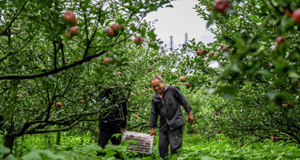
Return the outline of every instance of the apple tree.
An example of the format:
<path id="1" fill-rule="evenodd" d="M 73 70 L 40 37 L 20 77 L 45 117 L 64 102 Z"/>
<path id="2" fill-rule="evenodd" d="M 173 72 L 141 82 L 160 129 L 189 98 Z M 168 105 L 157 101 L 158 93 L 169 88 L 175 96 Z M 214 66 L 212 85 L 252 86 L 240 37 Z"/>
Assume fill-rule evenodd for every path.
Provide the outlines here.
<path id="1" fill-rule="evenodd" d="M 299 31 L 298 11 L 299 5 L 299 1 L 273 1 L 251 0 L 247 1 L 233 0 L 199 0 L 199 4 L 195 5 L 195 9 L 201 17 L 207 20 L 207 26 L 214 24 L 216 27 L 209 30 L 217 36 L 214 42 L 201 47 L 196 44 L 191 42 L 189 48 L 196 54 L 201 55 L 204 48 L 212 58 L 207 61 L 214 60 L 220 64 L 218 77 L 214 80 L 213 87 L 210 92 L 234 100 L 221 102 L 214 107 L 217 113 L 222 109 L 227 110 L 226 114 L 217 114 L 211 119 L 215 120 L 216 125 L 228 135 L 246 137 L 253 136 L 253 142 L 271 138 L 275 142 L 279 140 L 291 140 L 296 143 L 300 144 L 299 129 L 299 77 L 299 49 L 298 45 L 299 41 L 298 35 Z"/>
<path id="2" fill-rule="evenodd" d="M 103 0 L 95 1 L 35 1 L 21 0 L 17 1 L 0 1 L 0 11 L 0 53 L 0 84 L 1 88 L 0 97 L 4 104 L 0 106 L 1 133 L 4 137 L 4 145 L 12 150 L 15 139 L 26 134 L 48 133 L 69 130 L 84 121 L 95 121 L 102 112 L 102 108 L 107 108 L 106 104 L 98 98 L 106 87 L 115 86 L 128 97 L 136 77 L 143 76 L 143 72 L 148 68 L 141 68 L 139 72 L 134 71 L 138 68 L 135 59 L 142 52 L 134 47 L 143 44 L 157 50 L 159 43 L 151 41 L 155 38 L 154 29 L 142 19 L 146 14 L 168 4 L 169 0 L 134 1 L 130 0 L 122 1 L 107 1 Z M 149 56 L 147 52 L 138 60 L 142 61 Z"/>

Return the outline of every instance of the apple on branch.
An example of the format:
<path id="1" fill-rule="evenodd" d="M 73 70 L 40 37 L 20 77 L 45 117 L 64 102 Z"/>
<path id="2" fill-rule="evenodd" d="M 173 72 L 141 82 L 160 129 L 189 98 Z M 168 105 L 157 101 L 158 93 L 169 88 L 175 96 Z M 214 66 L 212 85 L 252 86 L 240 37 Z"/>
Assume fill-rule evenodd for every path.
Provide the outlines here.
<path id="1" fill-rule="evenodd" d="M 191 84 L 187 82 L 188 83 L 185 83 L 186 88 L 190 87 L 191 85 Z"/>
<path id="2" fill-rule="evenodd" d="M 295 12 L 292 13 L 292 17 L 294 21 L 294 22 L 299 23 L 300 23 L 300 8 L 297 9 L 293 11 Z"/>
<path id="3" fill-rule="evenodd" d="M 61 102 L 57 102 L 56 105 L 56 107 L 60 108 L 62 105 L 62 103 Z"/>
<path id="4" fill-rule="evenodd" d="M 206 50 L 204 49 L 198 49 L 196 52 L 197 55 L 201 55 L 201 56 L 205 54 L 206 52 Z"/>
<path id="5" fill-rule="evenodd" d="M 119 33 L 118 32 L 121 30 L 121 26 L 119 24 L 115 23 L 113 24 L 112 24 L 110 28 L 112 29 L 115 35 Z"/>
<path id="6" fill-rule="evenodd" d="M 136 36 L 134 40 L 134 42 L 136 45 L 140 45 L 144 42 L 144 38 L 140 37 L 141 36 Z"/>
<path id="7" fill-rule="evenodd" d="M 107 57 L 104 59 L 104 64 L 107 65 L 108 65 L 111 60 L 112 62 L 112 59 Z"/>
<path id="8" fill-rule="evenodd" d="M 276 40 L 278 46 L 285 41 L 285 38 L 282 36 L 278 36 Z"/>
<path id="9" fill-rule="evenodd" d="M 113 29 L 110 28 L 106 30 L 106 35 L 110 37 L 114 36 L 114 32 Z"/>
<path id="10" fill-rule="evenodd" d="M 214 6 L 215 10 L 222 14 L 224 14 L 225 10 L 231 8 L 232 8 L 232 7 L 229 1 L 227 0 L 215 0 L 215 2 Z"/>
<path id="11" fill-rule="evenodd" d="M 75 35 L 79 34 L 80 31 L 78 26 L 74 26 L 70 28 L 71 35 Z"/>
<path id="12" fill-rule="evenodd" d="M 67 22 L 71 23 L 73 25 L 77 25 L 77 20 L 75 15 L 73 11 L 66 11 L 64 14 L 64 20 Z"/>
<path id="13" fill-rule="evenodd" d="M 184 82 L 186 79 L 186 77 L 184 76 L 182 76 L 178 79 L 182 82 Z"/>

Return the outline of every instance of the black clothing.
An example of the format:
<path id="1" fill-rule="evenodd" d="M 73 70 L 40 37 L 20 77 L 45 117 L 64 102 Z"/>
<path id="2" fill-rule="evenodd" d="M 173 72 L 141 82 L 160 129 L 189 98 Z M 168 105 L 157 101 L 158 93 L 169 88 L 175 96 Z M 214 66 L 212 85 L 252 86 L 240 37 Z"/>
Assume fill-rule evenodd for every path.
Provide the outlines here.
<path id="1" fill-rule="evenodd" d="M 112 131 L 100 130 L 100 133 L 98 139 L 98 146 L 99 146 L 103 148 L 107 145 L 109 140 L 111 140 L 112 144 L 115 145 L 119 145 L 121 142 L 121 136 L 114 136 L 114 134 L 121 133 L 121 131 L 120 130 Z M 104 152 L 99 151 L 97 154 L 97 156 L 104 156 L 107 154 Z M 119 157 L 120 159 L 120 157 L 119 153 L 115 153 L 117 154 L 114 154 L 114 157 L 118 159 Z"/>
<path id="2" fill-rule="evenodd" d="M 107 108 L 103 108 L 103 112 L 100 114 L 99 119 L 99 123 L 100 133 L 98 139 L 98 145 L 103 148 L 108 144 L 109 139 L 111 140 L 112 144 L 119 145 L 120 143 L 120 138 L 122 137 L 117 138 L 113 136 L 113 135 L 117 133 L 121 133 L 121 128 L 126 128 L 127 122 L 127 118 L 126 118 L 128 113 L 127 106 L 126 98 L 124 94 L 119 95 L 117 91 L 113 91 L 113 89 L 109 89 L 105 91 L 103 99 L 106 100 L 106 104 Z"/>
<path id="3" fill-rule="evenodd" d="M 189 104 L 180 91 L 178 87 L 174 86 L 164 86 L 164 91 L 163 96 L 161 99 L 158 94 L 153 95 L 152 100 L 151 112 L 150 123 L 150 127 L 156 127 L 157 125 L 157 119 L 159 114 L 160 116 L 160 131 L 166 132 L 167 130 L 167 126 L 172 130 L 185 124 L 183 115 L 181 109 L 180 105 L 182 105 L 187 113 L 189 113 L 192 109 Z"/>
<path id="4" fill-rule="evenodd" d="M 161 99 L 158 94 L 153 95 L 152 100 L 151 112 L 150 123 L 150 127 L 157 127 L 157 121 L 158 115 L 160 115 L 159 138 L 159 148 L 160 156 L 164 159 L 168 158 L 169 143 L 170 144 L 171 152 L 172 154 L 176 154 L 182 146 L 182 141 L 183 125 L 185 124 L 183 115 L 181 109 L 180 105 L 182 105 L 188 114 L 192 109 L 191 107 L 180 91 L 178 87 L 174 86 L 164 86 L 164 93 Z"/>
<path id="5" fill-rule="evenodd" d="M 167 127 L 167 132 L 159 132 L 159 148 L 160 156 L 164 159 L 166 159 L 168 156 L 168 146 L 170 143 L 171 154 L 176 154 L 182 146 L 182 140 L 183 126 L 180 126 L 175 129 L 171 130 L 168 128 Z"/>
<path id="6" fill-rule="evenodd" d="M 111 140 L 112 144 L 117 145 L 119 145 L 121 141 L 121 136 L 120 136 L 117 138 L 116 136 L 112 136 L 117 133 L 121 133 L 121 130 L 112 131 L 100 130 L 100 133 L 98 139 L 98 145 L 103 148 L 107 145 L 109 140 Z"/>
<path id="7" fill-rule="evenodd" d="M 119 99 L 115 99 L 111 100 L 108 111 L 105 112 L 100 115 L 99 119 L 99 128 L 103 130 L 110 131 L 120 130 L 122 128 L 126 128 L 127 122 L 127 115 L 128 113 L 126 100 L 125 95 L 121 95 L 123 96 Z M 121 103 L 123 100 L 123 103 L 119 104 L 121 100 Z M 116 105 L 117 106 L 112 106 L 112 105 Z"/>

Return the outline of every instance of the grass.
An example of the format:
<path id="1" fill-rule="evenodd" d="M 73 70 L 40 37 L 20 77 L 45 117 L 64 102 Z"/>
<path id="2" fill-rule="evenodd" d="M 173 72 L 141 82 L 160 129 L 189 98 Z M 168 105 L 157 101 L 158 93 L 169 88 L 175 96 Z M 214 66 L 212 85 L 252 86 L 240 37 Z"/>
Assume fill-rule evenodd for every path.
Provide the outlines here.
<path id="1" fill-rule="evenodd" d="M 207 139 L 206 135 L 196 134 L 191 135 L 185 134 L 183 136 L 183 147 L 178 155 L 174 155 L 169 159 L 184 160 L 255 160 L 259 159 L 274 160 L 289 160 L 291 159 L 300 160 L 300 150 L 298 145 L 284 142 L 274 142 L 270 140 L 267 140 L 261 143 L 255 143 L 248 146 L 246 142 L 242 148 L 238 140 L 232 139 L 228 139 L 224 134 L 217 134 L 215 138 Z M 68 136 L 67 133 L 62 133 L 62 141 L 60 146 L 55 145 L 55 134 L 27 136 L 23 138 L 19 138 L 16 142 L 17 146 L 14 150 L 18 152 L 16 155 L 17 158 L 22 157 L 29 160 L 31 156 L 44 155 L 39 159 L 52 159 L 64 157 L 69 157 L 61 159 L 107 159 L 108 157 L 112 157 L 116 150 L 120 151 L 125 159 L 141 159 L 145 160 L 149 159 L 160 159 L 158 147 L 158 135 L 154 140 L 153 148 L 151 156 L 142 155 L 135 153 L 129 153 L 125 151 L 126 148 L 121 146 L 113 149 L 109 147 L 106 151 L 110 156 L 100 158 L 96 156 L 96 152 L 100 150 L 96 145 L 95 139 L 91 141 L 91 136 L 89 133 L 79 136 Z"/>

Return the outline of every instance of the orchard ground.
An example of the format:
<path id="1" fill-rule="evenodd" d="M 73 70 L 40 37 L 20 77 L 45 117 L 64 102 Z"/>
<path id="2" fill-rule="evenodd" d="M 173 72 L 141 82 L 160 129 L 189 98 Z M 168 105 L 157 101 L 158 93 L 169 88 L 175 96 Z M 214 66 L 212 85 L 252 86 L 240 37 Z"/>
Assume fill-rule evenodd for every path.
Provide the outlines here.
<path id="1" fill-rule="evenodd" d="M 183 139 L 183 147 L 178 155 L 175 155 L 169 158 L 176 160 L 222 160 L 226 159 L 251 160 L 265 159 L 269 160 L 274 159 L 282 160 L 299 159 L 300 153 L 299 146 L 282 142 L 274 142 L 270 139 L 263 142 L 248 144 L 246 140 L 244 145 L 237 139 L 231 139 L 222 134 L 217 134 L 211 138 L 203 133 L 196 133 L 192 134 L 184 133 Z M 97 137 L 92 137 L 93 133 L 91 132 L 76 136 L 70 136 L 70 132 L 64 132 L 62 134 L 60 146 L 55 144 L 55 140 L 56 134 L 49 134 L 30 136 L 25 136 L 18 139 L 14 151 L 18 153 L 16 158 L 32 159 L 36 158 L 39 159 L 60 159 L 58 158 L 67 159 L 86 159 L 86 160 L 114 158 L 113 154 L 117 152 L 122 154 L 120 154 L 123 159 L 140 159 L 144 160 L 159 159 L 158 140 L 158 136 L 155 137 L 153 146 L 152 155 L 139 154 L 132 152 L 126 152 L 126 145 L 118 148 L 110 146 L 111 141 L 105 151 L 107 152 L 107 156 L 98 157 L 96 156 L 98 148 L 96 145 Z M 0 151 L 2 154 L 5 150 L 2 148 Z M 40 158 L 36 156 L 40 154 Z"/>

